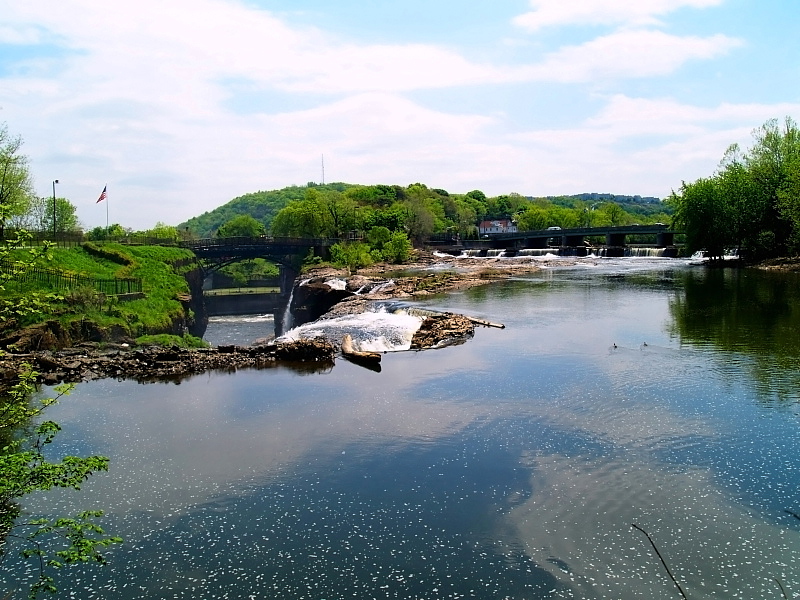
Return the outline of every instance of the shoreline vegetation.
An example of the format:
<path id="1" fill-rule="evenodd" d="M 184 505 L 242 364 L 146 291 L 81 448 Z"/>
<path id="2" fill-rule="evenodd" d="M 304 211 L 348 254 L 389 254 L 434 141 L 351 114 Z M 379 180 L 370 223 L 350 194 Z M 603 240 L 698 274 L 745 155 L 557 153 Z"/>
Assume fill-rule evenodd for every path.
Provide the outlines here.
<path id="1" fill-rule="evenodd" d="M 317 371 L 332 368 L 338 355 L 343 357 L 341 343 L 318 340 L 278 341 L 272 339 L 254 340 L 251 345 L 209 347 L 193 336 L 157 335 L 143 336 L 135 340 L 110 328 L 109 338 L 98 341 L 83 338 L 60 348 L 57 339 L 51 339 L 51 345 L 38 348 L 24 347 L 15 351 L 12 344 L 0 357 L 0 383 L 10 386 L 25 369 L 33 369 L 38 382 L 50 385 L 81 382 L 101 378 L 133 379 L 139 381 L 178 380 L 211 370 L 233 370 L 245 368 L 270 368 L 280 364 L 304 371 Z M 465 259 L 416 250 L 412 261 L 403 265 L 380 263 L 364 267 L 351 274 L 349 269 L 331 266 L 317 266 L 306 269 L 298 279 L 316 282 L 324 287 L 326 281 L 333 279 L 345 280 L 347 289 L 356 290 L 371 285 L 380 290 L 375 294 L 353 294 L 338 300 L 319 319 L 362 312 L 373 302 L 394 299 L 410 299 L 462 290 L 541 270 L 551 261 L 526 257 Z M 465 340 L 473 335 L 474 326 L 503 326 L 498 324 L 446 313 L 441 316 L 428 317 L 412 345 L 413 351 L 435 348 L 449 340 Z M 800 272 L 800 258 L 784 258 L 764 261 L 751 267 L 761 269 Z M 87 326 L 83 316 L 84 330 L 95 336 L 98 328 Z M 557 263 L 561 266 L 577 260 L 560 258 Z M 36 331 L 44 325 L 40 323 L 22 331 Z M 16 332 L 5 338 L 20 340 L 23 336 Z M 46 341 L 47 336 L 39 335 L 38 342 Z"/>
<path id="2" fill-rule="evenodd" d="M 332 368 L 336 355 L 341 355 L 341 345 L 322 340 L 301 340 L 290 342 L 255 340 L 251 346 L 180 347 L 174 335 L 139 337 L 139 344 L 124 335 L 118 338 L 100 341 L 81 340 L 65 347 L 24 348 L 20 351 L 6 351 L 0 358 L 0 381 L 7 385 L 12 383 L 19 374 L 30 368 L 35 372 L 37 381 L 44 384 L 75 383 L 101 378 L 133 379 L 140 381 L 180 379 L 211 370 L 233 370 L 243 368 L 268 368 L 280 363 L 305 371 Z M 370 302 L 391 299 L 410 298 L 461 290 L 541 269 L 542 262 L 524 258 L 507 261 L 496 259 L 465 261 L 417 251 L 414 262 L 403 265 L 378 264 L 359 270 L 356 275 L 348 275 L 348 269 L 324 266 L 307 269 L 299 279 L 321 281 L 339 278 L 348 280 L 350 287 L 356 289 L 369 282 L 375 283 L 393 282 L 378 294 L 352 295 L 335 304 L 322 318 L 363 311 Z M 475 325 L 496 326 L 500 325 L 448 313 L 427 317 L 412 345 L 413 350 L 434 348 L 445 340 L 455 338 L 466 339 L 472 335 Z M 6 338 L 20 340 L 23 336 L 18 333 Z"/>

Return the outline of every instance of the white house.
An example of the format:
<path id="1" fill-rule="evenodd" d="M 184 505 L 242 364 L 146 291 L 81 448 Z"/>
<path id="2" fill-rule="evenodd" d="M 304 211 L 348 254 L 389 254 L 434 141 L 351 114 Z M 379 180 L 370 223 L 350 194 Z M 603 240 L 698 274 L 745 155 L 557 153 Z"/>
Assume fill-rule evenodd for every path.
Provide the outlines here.
<path id="1" fill-rule="evenodd" d="M 513 233 L 518 231 L 516 226 L 511 219 L 496 219 L 494 220 L 486 220 L 481 222 L 478 227 L 479 229 L 479 234 L 504 233 Z"/>

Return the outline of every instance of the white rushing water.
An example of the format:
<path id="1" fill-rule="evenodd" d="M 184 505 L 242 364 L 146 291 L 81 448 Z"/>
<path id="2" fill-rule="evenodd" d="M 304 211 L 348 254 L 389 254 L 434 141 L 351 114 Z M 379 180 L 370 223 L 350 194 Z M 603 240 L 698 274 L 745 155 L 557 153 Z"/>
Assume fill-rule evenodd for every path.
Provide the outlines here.
<path id="1" fill-rule="evenodd" d="M 349 333 L 352 337 L 356 350 L 367 351 L 385 352 L 409 350 L 413 336 L 422 323 L 423 316 L 410 314 L 408 309 L 399 308 L 393 310 L 382 305 L 361 314 L 346 315 L 305 324 L 289 330 L 279 339 L 287 341 L 323 337 L 334 343 L 340 343 L 344 334 Z"/>

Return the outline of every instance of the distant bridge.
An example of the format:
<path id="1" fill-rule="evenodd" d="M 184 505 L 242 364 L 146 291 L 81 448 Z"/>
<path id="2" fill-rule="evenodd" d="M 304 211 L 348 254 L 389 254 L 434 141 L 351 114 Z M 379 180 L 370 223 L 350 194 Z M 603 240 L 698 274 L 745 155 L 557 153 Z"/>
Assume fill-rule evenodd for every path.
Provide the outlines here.
<path id="1" fill-rule="evenodd" d="M 311 249 L 316 256 L 328 257 L 331 245 L 342 241 L 336 238 L 298 238 L 259 236 L 257 237 L 240 237 L 212 238 L 179 242 L 179 245 L 190 250 L 196 255 L 205 275 L 217 270 L 227 265 L 247 259 L 263 258 L 280 265 L 280 285 L 281 293 L 288 294 L 298 273 L 296 269 L 297 257 L 307 255 Z"/>
<path id="2" fill-rule="evenodd" d="M 653 242 L 643 245 L 661 248 L 674 249 L 674 237 L 677 232 L 669 229 L 665 224 L 641 225 L 569 228 L 565 229 L 558 228 L 530 231 L 485 234 L 479 240 L 460 240 L 451 235 L 440 235 L 431 237 L 430 245 L 447 252 L 453 252 L 465 249 L 501 249 L 512 254 L 516 251 L 524 249 L 543 249 L 557 247 L 565 253 L 578 254 L 585 254 L 587 248 L 600 245 L 606 247 L 606 256 L 623 256 L 628 236 L 650 236 Z M 590 243 L 586 238 L 602 238 L 602 243 Z"/>

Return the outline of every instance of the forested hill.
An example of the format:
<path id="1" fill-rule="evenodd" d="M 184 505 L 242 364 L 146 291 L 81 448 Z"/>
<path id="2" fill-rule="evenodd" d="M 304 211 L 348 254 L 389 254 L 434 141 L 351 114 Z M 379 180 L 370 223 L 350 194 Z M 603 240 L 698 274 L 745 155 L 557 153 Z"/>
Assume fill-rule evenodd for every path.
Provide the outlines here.
<path id="1" fill-rule="evenodd" d="M 249 215 L 265 225 L 268 230 L 272 220 L 279 210 L 286 206 L 291 201 L 304 199 L 308 186 L 290 186 L 279 190 L 254 192 L 238 197 L 215 209 L 188 220 L 178 226 L 179 230 L 189 229 L 193 234 L 199 237 L 213 237 L 220 226 L 240 215 Z M 352 186 L 342 183 L 335 183 L 326 185 L 314 186 L 318 189 L 342 191 Z"/>
<path id="2" fill-rule="evenodd" d="M 630 222 L 665 221 L 672 209 L 657 198 L 596 193 L 589 193 L 567 196 L 524 196 L 515 193 L 488 198 L 481 190 L 473 190 L 464 194 L 451 194 L 445 190 L 432 188 L 418 182 L 405 187 L 397 185 L 377 185 L 367 186 L 337 182 L 328 184 L 309 183 L 305 186 L 291 186 L 278 190 L 253 192 L 236 198 L 213 210 L 192 218 L 177 227 L 181 230 L 188 229 L 196 237 L 213 237 L 221 226 L 242 215 L 248 215 L 260 223 L 269 232 L 277 213 L 290 203 L 306 200 L 311 189 L 329 198 L 337 193 L 345 198 L 345 203 L 337 209 L 340 213 L 345 206 L 366 207 L 376 210 L 391 211 L 393 206 L 402 206 L 405 215 L 411 206 L 422 203 L 428 208 L 433 232 L 455 229 L 459 231 L 467 231 L 482 220 L 516 216 L 527 213 L 530 219 L 519 219 L 519 226 L 537 227 L 546 221 L 544 226 L 556 224 L 567 226 L 571 221 L 562 209 L 575 214 L 578 221 L 584 221 L 583 216 L 600 208 L 594 216 L 608 213 L 609 207 L 615 205 L 630 217 L 619 224 Z M 610 218 L 612 223 L 619 220 L 619 215 Z M 359 216 L 366 217 L 368 212 L 361 211 Z"/>
<path id="3" fill-rule="evenodd" d="M 660 198 L 636 195 L 618 195 L 607 193 L 582 193 L 568 196 L 549 196 L 545 198 L 556 205 L 574 208 L 576 204 L 581 203 L 588 206 L 598 206 L 604 203 L 616 203 L 629 213 L 646 216 L 665 213 L 672 214 L 673 207 L 666 205 Z"/>

